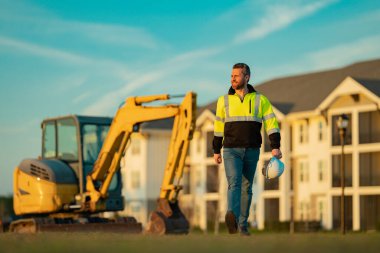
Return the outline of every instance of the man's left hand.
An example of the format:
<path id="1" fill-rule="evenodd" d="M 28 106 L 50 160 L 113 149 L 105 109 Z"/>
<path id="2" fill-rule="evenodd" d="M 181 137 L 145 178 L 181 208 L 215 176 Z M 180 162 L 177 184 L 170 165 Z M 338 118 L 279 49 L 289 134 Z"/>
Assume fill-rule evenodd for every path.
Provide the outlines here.
<path id="1" fill-rule="evenodd" d="M 280 149 L 272 149 L 272 156 L 277 157 L 275 158 L 281 159 L 282 157 L 282 153 Z"/>

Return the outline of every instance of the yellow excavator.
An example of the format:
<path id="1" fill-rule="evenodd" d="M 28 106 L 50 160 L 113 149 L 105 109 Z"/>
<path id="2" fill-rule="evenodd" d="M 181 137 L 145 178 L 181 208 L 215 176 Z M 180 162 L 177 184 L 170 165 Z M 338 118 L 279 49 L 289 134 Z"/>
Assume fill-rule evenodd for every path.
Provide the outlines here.
<path id="1" fill-rule="evenodd" d="M 185 95 L 181 104 L 149 106 L 143 104 L 159 100 L 167 100 L 173 97 L 167 94 L 126 98 L 125 102 L 118 110 L 114 118 L 78 116 L 74 115 L 47 119 L 42 122 L 42 155 L 37 159 L 24 159 L 14 171 L 14 211 L 19 218 L 11 223 L 9 230 L 13 232 L 28 233 L 42 231 L 85 231 L 142 232 L 142 226 L 132 217 L 126 217 L 114 219 L 103 218 L 99 214 L 103 212 L 124 210 L 124 199 L 121 193 L 122 187 L 122 181 L 120 169 L 120 162 L 125 152 L 132 133 L 138 131 L 140 123 L 174 117 L 174 121 L 166 166 L 156 209 L 151 215 L 146 232 L 158 234 L 189 233 L 189 224 L 178 205 L 178 194 L 181 189 L 180 181 L 182 177 L 186 154 L 195 128 L 196 106 L 196 93 L 189 92 Z"/>

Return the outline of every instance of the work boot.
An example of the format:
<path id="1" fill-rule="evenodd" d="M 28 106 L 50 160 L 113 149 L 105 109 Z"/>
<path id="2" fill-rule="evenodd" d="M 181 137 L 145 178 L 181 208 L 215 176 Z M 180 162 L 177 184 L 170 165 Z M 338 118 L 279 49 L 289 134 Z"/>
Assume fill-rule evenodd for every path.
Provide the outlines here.
<path id="1" fill-rule="evenodd" d="M 228 229 L 228 231 L 230 234 L 234 234 L 237 233 L 237 224 L 235 216 L 232 211 L 227 211 L 226 215 L 225 216 L 225 222 Z"/>
<path id="2" fill-rule="evenodd" d="M 240 230 L 240 235 L 245 236 L 250 236 L 250 233 L 247 227 L 241 227 Z"/>

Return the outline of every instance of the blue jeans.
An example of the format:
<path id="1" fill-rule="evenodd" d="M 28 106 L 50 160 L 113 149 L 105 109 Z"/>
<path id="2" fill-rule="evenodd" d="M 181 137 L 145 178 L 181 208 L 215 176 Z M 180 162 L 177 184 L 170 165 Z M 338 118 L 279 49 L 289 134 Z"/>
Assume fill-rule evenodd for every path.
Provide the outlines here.
<path id="1" fill-rule="evenodd" d="M 240 227 L 247 227 L 248 223 L 247 224 L 252 197 L 252 186 L 255 173 L 260 152 L 260 148 L 224 148 L 223 153 L 224 164 L 228 185 L 227 199 L 228 203 L 228 211 L 232 211 L 234 214 Z"/>

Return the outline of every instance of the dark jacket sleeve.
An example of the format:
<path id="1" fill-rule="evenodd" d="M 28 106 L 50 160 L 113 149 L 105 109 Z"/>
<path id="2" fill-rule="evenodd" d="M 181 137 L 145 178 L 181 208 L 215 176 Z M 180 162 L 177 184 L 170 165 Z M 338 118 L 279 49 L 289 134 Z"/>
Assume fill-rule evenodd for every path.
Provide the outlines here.
<path id="1" fill-rule="evenodd" d="M 278 149 L 280 148 L 280 144 L 281 138 L 280 133 L 276 132 L 277 133 L 273 133 L 269 135 L 270 145 L 272 149 Z"/>
<path id="2" fill-rule="evenodd" d="M 213 141 L 213 148 L 214 154 L 220 154 L 222 146 L 223 138 L 223 137 L 214 136 Z"/>

